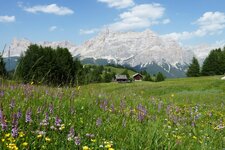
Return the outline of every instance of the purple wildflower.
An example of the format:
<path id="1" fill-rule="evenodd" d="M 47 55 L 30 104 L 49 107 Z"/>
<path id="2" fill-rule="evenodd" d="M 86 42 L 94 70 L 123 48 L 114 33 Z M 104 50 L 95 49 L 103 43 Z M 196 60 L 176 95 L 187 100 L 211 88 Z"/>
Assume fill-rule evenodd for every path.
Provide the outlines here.
<path id="1" fill-rule="evenodd" d="M 74 143 L 75 141 L 75 145 L 80 145 L 81 144 L 81 140 L 79 136 L 77 136 L 73 139 L 75 139 Z"/>
<path id="2" fill-rule="evenodd" d="M 28 123 L 32 122 L 31 113 L 32 115 L 31 109 L 28 109 L 26 112 L 26 118 L 25 122 Z"/>
<path id="3" fill-rule="evenodd" d="M 122 113 L 124 109 L 125 109 L 126 105 L 125 101 L 123 100 L 120 101 L 120 108 Z"/>
<path id="4" fill-rule="evenodd" d="M 17 113 L 17 117 L 19 120 L 22 116 L 22 113 L 20 107 Z"/>
<path id="5" fill-rule="evenodd" d="M 4 91 L 0 91 L 0 97 L 3 97 L 4 95 Z"/>
<path id="6" fill-rule="evenodd" d="M 14 127 L 18 126 L 18 120 L 16 112 L 15 114 L 13 114 L 12 127 Z"/>
<path id="7" fill-rule="evenodd" d="M 101 126 L 102 123 L 102 119 L 100 118 L 99 117 L 96 121 L 96 126 L 99 126 L 97 127 Z"/>
<path id="8" fill-rule="evenodd" d="M 49 107 L 49 111 L 52 115 L 53 114 L 54 108 L 53 104 L 51 103 Z"/>
<path id="9" fill-rule="evenodd" d="M 7 129 L 7 126 L 4 115 L 3 115 L 1 119 L 1 124 L 3 132 L 4 131 Z"/>
<path id="10" fill-rule="evenodd" d="M 40 114 L 41 112 L 41 107 L 38 107 L 37 110 L 37 114 Z"/>
<path id="11" fill-rule="evenodd" d="M 3 117 L 3 112 L 0 106 L 0 119 L 4 118 Z"/>
<path id="12" fill-rule="evenodd" d="M 138 112 L 138 120 L 141 122 L 145 119 L 147 115 L 147 111 L 145 107 L 140 104 L 139 104 L 137 108 Z"/>
<path id="13" fill-rule="evenodd" d="M 104 110 L 105 112 L 107 109 L 108 105 L 108 101 L 106 100 L 104 100 L 100 102 L 100 108 Z"/>
<path id="14" fill-rule="evenodd" d="M 158 112 L 160 112 L 161 111 L 163 102 L 161 100 L 158 104 Z"/>
<path id="15" fill-rule="evenodd" d="M 12 129 L 12 137 L 16 138 L 18 135 L 18 130 L 17 126 L 14 126 Z"/>
<path id="16" fill-rule="evenodd" d="M 71 127 L 68 135 L 67 136 L 68 141 L 70 141 L 74 138 L 75 132 L 73 127 Z"/>
<path id="17" fill-rule="evenodd" d="M 170 114 L 171 106 L 169 104 L 166 109 L 167 116 L 168 115 Z"/>
<path id="18" fill-rule="evenodd" d="M 49 116 L 47 111 L 46 113 L 44 121 L 43 119 L 42 122 L 39 124 L 45 126 L 49 125 Z"/>
<path id="19" fill-rule="evenodd" d="M 60 125 L 61 127 L 61 124 L 62 120 L 57 116 L 55 120 L 55 125 L 59 127 Z"/>
<path id="20" fill-rule="evenodd" d="M 115 108 L 114 104 L 111 104 L 111 111 L 114 112 L 115 112 Z"/>

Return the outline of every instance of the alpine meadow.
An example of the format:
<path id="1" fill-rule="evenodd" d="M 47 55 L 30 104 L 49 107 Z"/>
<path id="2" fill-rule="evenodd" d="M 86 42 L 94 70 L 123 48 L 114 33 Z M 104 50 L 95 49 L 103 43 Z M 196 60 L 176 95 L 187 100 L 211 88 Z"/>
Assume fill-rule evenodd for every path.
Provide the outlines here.
<path id="1" fill-rule="evenodd" d="M 47 0 L 43 1 L 27 0 L 13 0 L 5 2 L 0 2 L 0 53 L 0 149 L 5 150 L 225 150 L 225 21 L 224 0 L 208 1 L 201 1 L 155 0 L 99 0 L 65 1 Z"/>

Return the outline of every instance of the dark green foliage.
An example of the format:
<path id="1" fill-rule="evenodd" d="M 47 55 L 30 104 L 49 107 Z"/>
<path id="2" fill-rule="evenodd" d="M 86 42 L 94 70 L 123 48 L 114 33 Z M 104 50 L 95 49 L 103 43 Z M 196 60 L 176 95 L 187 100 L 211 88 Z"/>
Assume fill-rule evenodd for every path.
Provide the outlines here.
<path id="1" fill-rule="evenodd" d="M 84 84 L 95 83 L 99 83 L 104 81 L 102 77 L 103 71 L 104 71 L 104 67 L 103 66 L 89 65 L 85 65 L 79 74 L 79 84 Z"/>
<path id="2" fill-rule="evenodd" d="M 4 77 L 6 74 L 5 64 L 3 60 L 2 55 L 0 55 L 0 76 Z"/>
<path id="3" fill-rule="evenodd" d="M 120 74 L 122 75 L 126 75 L 129 80 L 130 76 L 127 69 L 126 69 Z"/>
<path id="4" fill-rule="evenodd" d="M 126 69 L 130 70 L 134 72 L 137 72 L 137 70 L 136 70 L 130 66 L 128 65 L 124 66 L 117 64 L 108 64 L 105 66 L 110 66 L 116 68 Z"/>
<path id="5" fill-rule="evenodd" d="M 104 72 L 103 78 L 105 83 L 106 82 L 107 83 L 112 81 L 114 79 L 115 75 L 115 73 L 113 72 Z"/>
<path id="6" fill-rule="evenodd" d="M 209 75 L 221 75 L 225 73 L 225 47 L 222 51 L 221 48 L 218 49 L 212 50 L 209 55 L 205 60 L 203 64 L 202 71 L 202 75 L 208 76 Z"/>
<path id="7" fill-rule="evenodd" d="M 17 70 L 17 74 L 21 80 L 22 79 L 25 83 L 33 81 L 32 82 L 36 83 L 42 83 L 54 85 L 63 85 L 71 83 L 74 83 L 77 73 L 77 69 L 80 67 L 78 61 L 73 61 L 72 55 L 69 53 L 68 49 L 64 48 L 59 48 L 55 49 L 55 50 L 50 47 L 44 47 L 36 45 L 30 45 L 25 53 L 25 55 L 21 57 Z"/>
<path id="8" fill-rule="evenodd" d="M 155 82 L 160 82 L 165 80 L 165 77 L 164 76 L 160 71 L 156 76 Z"/>
<path id="9" fill-rule="evenodd" d="M 153 81 L 150 74 L 145 70 L 140 72 L 144 77 L 143 80 L 146 81 Z"/>
<path id="10" fill-rule="evenodd" d="M 200 66 L 198 60 L 194 57 L 193 56 L 192 62 L 189 67 L 187 72 L 187 76 L 190 77 L 199 77 L 200 75 Z"/>

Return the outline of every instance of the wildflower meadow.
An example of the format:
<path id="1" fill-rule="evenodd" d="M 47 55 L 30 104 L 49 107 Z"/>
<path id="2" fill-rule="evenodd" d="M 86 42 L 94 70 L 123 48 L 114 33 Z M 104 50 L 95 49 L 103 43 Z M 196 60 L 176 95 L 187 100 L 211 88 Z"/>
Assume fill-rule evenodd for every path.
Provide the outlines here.
<path id="1" fill-rule="evenodd" d="M 0 149 L 8 149 L 13 150 L 22 149 L 59 149 L 108 150 L 121 149 L 125 150 L 160 149 L 212 149 L 223 150 L 225 146 L 225 82 L 216 77 L 203 77 L 201 78 L 175 79 L 166 81 L 161 83 L 143 82 L 129 83 L 124 84 L 112 83 L 93 84 L 75 87 L 49 87 L 40 85 L 24 84 L 1 80 L 0 91 Z"/>

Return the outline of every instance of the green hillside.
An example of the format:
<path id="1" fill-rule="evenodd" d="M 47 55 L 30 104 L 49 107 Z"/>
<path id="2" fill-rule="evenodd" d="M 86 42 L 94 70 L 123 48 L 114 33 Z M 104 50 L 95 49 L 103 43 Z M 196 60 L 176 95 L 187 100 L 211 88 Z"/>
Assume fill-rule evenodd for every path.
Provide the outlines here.
<path id="1" fill-rule="evenodd" d="M 150 96 L 151 97 L 161 98 L 165 100 L 172 97 L 170 96 L 173 95 L 173 101 L 177 103 L 206 103 L 204 102 L 214 103 L 225 102 L 225 81 L 220 79 L 222 76 L 215 76 L 213 77 L 206 77 L 190 78 L 168 79 L 166 81 L 157 83 L 158 82 L 138 82 L 123 84 L 114 83 L 102 84 L 94 84 L 88 85 L 83 87 L 84 93 L 91 90 L 95 89 L 94 93 L 98 94 L 103 92 L 108 97 L 114 97 L 117 99 L 122 99 L 125 95 L 127 99 L 141 99 L 144 101 L 149 100 Z"/>
<path id="2" fill-rule="evenodd" d="M 118 68 L 110 66 L 104 66 L 104 68 L 109 69 L 111 69 L 111 71 L 117 73 L 115 74 L 120 74 L 126 70 L 125 68 Z M 127 69 L 130 76 L 131 78 L 135 73 L 137 73 L 131 70 Z"/>

